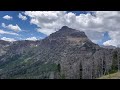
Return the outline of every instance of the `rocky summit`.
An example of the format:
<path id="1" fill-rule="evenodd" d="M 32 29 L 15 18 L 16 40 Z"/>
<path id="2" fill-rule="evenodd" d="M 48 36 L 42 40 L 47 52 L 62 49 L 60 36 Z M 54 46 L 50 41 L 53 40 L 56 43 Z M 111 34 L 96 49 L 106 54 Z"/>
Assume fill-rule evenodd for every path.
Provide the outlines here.
<path id="1" fill-rule="evenodd" d="M 94 43 L 88 38 L 84 32 L 70 28 L 66 26 L 64 26 L 58 31 L 57 31 L 44 39 L 36 41 L 26 41 L 28 40 L 22 41 L 16 41 L 12 43 L 1 41 L 0 42 L 0 78 L 3 79 L 94 79 L 113 72 L 119 71 L 120 50 L 119 48 L 113 48 L 115 49 L 109 48 L 104 48 Z"/>

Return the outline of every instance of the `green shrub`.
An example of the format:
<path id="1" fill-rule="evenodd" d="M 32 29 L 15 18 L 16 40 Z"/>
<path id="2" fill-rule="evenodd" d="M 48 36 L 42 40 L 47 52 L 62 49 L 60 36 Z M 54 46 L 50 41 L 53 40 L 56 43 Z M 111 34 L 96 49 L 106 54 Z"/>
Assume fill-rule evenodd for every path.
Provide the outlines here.
<path id="1" fill-rule="evenodd" d="M 65 79 L 65 75 L 63 73 L 60 77 L 61 79 Z"/>

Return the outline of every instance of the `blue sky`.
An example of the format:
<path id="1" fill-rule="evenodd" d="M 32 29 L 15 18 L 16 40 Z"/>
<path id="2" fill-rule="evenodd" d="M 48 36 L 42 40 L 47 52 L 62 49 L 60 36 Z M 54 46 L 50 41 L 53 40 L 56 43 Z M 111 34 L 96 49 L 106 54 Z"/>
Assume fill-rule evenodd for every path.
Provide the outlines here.
<path id="1" fill-rule="evenodd" d="M 14 38 L 16 40 L 25 40 L 27 38 L 32 37 L 36 37 L 38 39 L 44 38 L 46 35 L 36 31 L 37 26 L 33 24 L 31 25 L 29 21 L 29 17 L 26 18 L 28 19 L 24 21 L 19 18 L 18 17 L 19 13 L 23 13 L 19 11 L 0 11 L 0 30 L 1 29 L 5 31 L 16 33 L 20 34 L 19 35 L 19 36 L 4 34 L 0 34 L 0 38 L 5 37 L 10 38 Z M 2 23 L 5 23 L 7 25 L 11 24 L 16 25 L 17 24 L 22 30 L 18 32 L 15 32 L 15 31 L 4 28 L 1 26 Z M 7 15 L 14 17 L 13 18 L 12 20 L 7 20 L 3 18 L 6 14 Z"/>
<path id="2" fill-rule="evenodd" d="M 15 40 L 25 40 L 31 38 L 41 39 L 46 37 L 49 34 L 46 34 L 47 31 L 43 30 L 45 29 L 47 30 L 48 29 L 48 32 L 52 33 L 53 31 L 50 32 L 49 30 L 52 30 L 50 29 L 45 27 L 44 26 L 47 25 L 49 25 L 44 23 L 45 19 L 44 21 L 45 18 L 41 19 L 41 17 L 39 15 L 34 12 L 34 13 L 32 13 L 28 12 L 27 13 L 26 15 L 24 11 L 0 11 L 0 30 L 2 30 L 1 32 L 3 31 L 11 33 L 15 33 L 19 35 L 8 34 L 4 33 L 5 34 L 1 33 L 0 32 L 0 36 L 1 40 L 4 36 L 5 40 L 6 38 L 11 39 L 11 38 Z M 105 42 L 111 39 L 107 31 L 105 31 L 103 37 L 101 37 L 101 39 L 96 42 L 101 45 Z M 79 16 L 81 14 L 88 14 L 88 12 L 86 11 L 68 11 L 67 13 L 66 11 L 66 15 L 68 13 L 72 13 L 76 15 L 77 16 Z M 16 31 L 9 28 L 9 27 L 10 23 L 13 27 L 14 26 L 17 24 L 20 28 L 22 30 Z M 23 20 L 17 16 L 20 14 L 21 14 L 27 18 L 26 20 Z M 35 20 L 37 20 L 38 19 L 39 22 L 40 23 L 35 24 L 37 23 L 33 22 L 31 24 L 31 20 L 35 18 Z M 11 17 L 12 17 L 12 19 L 8 19 L 2 18 L 5 16 L 7 15 Z M 52 15 L 47 16 L 49 19 L 47 19 L 47 20 L 51 19 L 52 20 L 53 19 L 54 20 L 54 18 Z M 68 17 L 71 21 L 73 19 L 71 18 L 72 16 L 72 14 L 68 14 L 71 15 L 71 17 L 70 16 Z M 39 19 L 36 17 L 38 16 L 35 17 L 34 14 L 35 13 L 36 16 L 37 14 L 38 15 L 40 19 Z M 5 25 L 5 27 L 2 26 L 2 23 L 6 24 Z M 49 18 L 49 16 L 53 17 L 52 18 L 52 19 L 51 18 Z M 45 25 L 43 26 L 42 23 L 43 23 Z M 59 24 L 54 24 L 56 25 L 60 24 L 58 23 Z M 34 15 L 32 16 L 31 16 L 32 14 Z M 71 26 L 70 23 L 69 25 Z M 37 29 L 39 28 L 40 30 Z M 91 13 L 90 11 L 89 13 Z M 58 22 L 57 20 L 56 22 Z M 52 23 L 48 23 L 50 24 Z"/>
<path id="3" fill-rule="evenodd" d="M 109 40 L 111 40 L 111 39 L 108 34 L 108 32 L 104 32 L 104 34 L 101 40 L 97 42 L 99 45 L 103 45 L 103 43 Z"/>

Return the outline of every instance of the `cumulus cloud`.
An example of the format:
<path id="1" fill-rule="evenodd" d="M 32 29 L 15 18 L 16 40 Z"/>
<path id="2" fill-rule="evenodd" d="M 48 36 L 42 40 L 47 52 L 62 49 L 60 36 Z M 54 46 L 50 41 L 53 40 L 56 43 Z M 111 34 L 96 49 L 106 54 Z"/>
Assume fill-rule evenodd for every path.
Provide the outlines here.
<path id="1" fill-rule="evenodd" d="M 17 41 L 15 39 L 11 38 L 2 37 L 1 40 L 12 42 Z"/>
<path id="2" fill-rule="evenodd" d="M 7 25 L 4 23 L 2 23 L 2 27 L 15 31 L 21 31 L 21 28 L 16 24 L 17 25 L 13 25 L 11 24 Z"/>
<path id="3" fill-rule="evenodd" d="M 37 25 L 38 28 L 37 31 L 45 34 L 48 35 L 58 30 L 63 26 L 65 26 L 65 25 L 78 30 L 84 31 L 87 35 L 92 41 L 97 42 L 101 40 L 102 40 L 104 31 L 105 32 L 109 32 L 108 33 L 110 37 L 112 39 L 105 42 L 104 41 L 104 45 L 108 45 L 120 46 L 120 42 L 118 41 L 120 37 L 120 11 L 93 11 L 92 14 L 89 12 L 86 14 L 75 15 L 74 13 L 70 12 L 68 13 L 64 11 L 26 11 L 24 14 L 30 17 L 30 23 L 33 24 Z"/>
<path id="4" fill-rule="evenodd" d="M 18 17 L 23 20 L 27 20 L 27 17 L 22 15 L 23 14 L 19 13 Z"/>
<path id="5" fill-rule="evenodd" d="M 120 37 L 120 31 L 110 31 L 109 33 L 111 40 L 109 40 L 103 43 L 103 45 L 107 46 L 112 45 L 118 47 L 120 47 L 120 39 L 119 41 Z"/>
<path id="6" fill-rule="evenodd" d="M 2 19 L 10 20 L 14 17 L 7 15 L 6 15 L 2 17 L 4 18 Z"/>
<path id="7" fill-rule="evenodd" d="M 27 40 L 34 41 L 39 40 L 35 37 L 30 37 L 25 40 Z"/>
<path id="8" fill-rule="evenodd" d="M 98 43 L 96 42 L 101 41 L 103 36 L 104 36 L 104 32 L 99 32 L 90 30 L 86 30 L 84 31 L 89 38 L 95 43 Z"/>
<path id="9" fill-rule="evenodd" d="M 4 34 L 13 35 L 17 35 L 18 37 L 18 34 L 16 33 L 9 32 L 2 30 L 0 30 L 0 34 Z"/>

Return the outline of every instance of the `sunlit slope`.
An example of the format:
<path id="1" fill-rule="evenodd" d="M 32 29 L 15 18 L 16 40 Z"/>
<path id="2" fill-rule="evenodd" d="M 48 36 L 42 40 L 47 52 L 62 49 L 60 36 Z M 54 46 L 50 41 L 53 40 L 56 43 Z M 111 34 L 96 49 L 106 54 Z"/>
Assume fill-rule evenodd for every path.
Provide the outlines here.
<path id="1" fill-rule="evenodd" d="M 120 72 L 116 72 L 118 73 L 115 73 L 103 76 L 97 79 L 120 79 Z"/>

